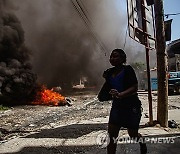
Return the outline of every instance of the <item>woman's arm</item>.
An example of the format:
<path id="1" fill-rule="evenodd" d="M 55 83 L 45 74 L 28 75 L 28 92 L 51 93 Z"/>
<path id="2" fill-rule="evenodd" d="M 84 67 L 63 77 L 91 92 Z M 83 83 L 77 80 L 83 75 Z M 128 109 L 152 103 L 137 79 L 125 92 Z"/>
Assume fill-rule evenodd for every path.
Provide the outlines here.
<path id="1" fill-rule="evenodd" d="M 138 88 L 138 84 L 134 84 L 134 85 L 124 91 L 120 92 L 119 93 L 116 89 L 112 89 L 111 88 L 110 93 L 112 96 L 112 97 L 117 98 L 121 98 L 119 99 L 124 98 L 132 95 L 136 93 L 137 93 Z"/>

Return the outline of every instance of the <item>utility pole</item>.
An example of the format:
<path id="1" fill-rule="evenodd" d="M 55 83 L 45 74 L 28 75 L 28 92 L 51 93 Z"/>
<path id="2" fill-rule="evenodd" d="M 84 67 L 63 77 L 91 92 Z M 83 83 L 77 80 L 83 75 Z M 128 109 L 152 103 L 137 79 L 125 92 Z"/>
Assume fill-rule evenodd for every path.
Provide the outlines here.
<path id="1" fill-rule="evenodd" d="M 167 73 L 167 56 L 165 51 L 166 47 L 165 39 L 164 22 L 164 15 L 163 4 L 163 0 L 155 0 L 154 3 L 155 16 L 156 34 L 156 41 L 157 59 L 157 73 L 158 83 L 158 87 L 157 112 L 157 120 L 163 128 L 168 126 L 168 92 Z"/>
<path id="2" fill-rule="evenodd" d="M 146 9 L 144 0 L 141 0 L 141 11 L 142 15 L 141 13 L 142 17 L 142 27 L 144 34 L 144 42 L 146 53 L 146 59 L 147 75 L 148 89 L 148 93 L 149 109 L 149 125 L 152 126 L 153 124 L 153 117 L 152 102 L 151 82 L 150 69 L 149 50 L 150 52 L 148 43 L 147 27 L 147 23 L 148 21 L 146 15 L 145 9 Z"/>

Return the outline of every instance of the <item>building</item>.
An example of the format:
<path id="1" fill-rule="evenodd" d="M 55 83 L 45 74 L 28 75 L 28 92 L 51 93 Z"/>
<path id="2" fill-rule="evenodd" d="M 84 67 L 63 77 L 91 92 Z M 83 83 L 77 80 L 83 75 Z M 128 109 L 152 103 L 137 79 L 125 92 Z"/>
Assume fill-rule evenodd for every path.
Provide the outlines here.
<path id="1" fill-rule="evenodd" d="M 168 69 L 169 73 L 171 71 L 180 71 L 180 39 L 176 39 L 178 40 L 173 41 L 169 44 L 167 46 L 166 51 L 167 49 L 168 59 Z"/>

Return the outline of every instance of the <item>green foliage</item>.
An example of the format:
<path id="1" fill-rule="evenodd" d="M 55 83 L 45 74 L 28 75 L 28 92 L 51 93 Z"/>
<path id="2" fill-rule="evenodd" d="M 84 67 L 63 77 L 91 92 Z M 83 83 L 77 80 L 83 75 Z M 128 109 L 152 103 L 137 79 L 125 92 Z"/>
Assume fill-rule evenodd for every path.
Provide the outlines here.
<path id="1" fill-rule="evenodd" d="M 3 110 L 8 110 L 9 108 L 9 107 L 1 105 L 0 106 L 0 111 Z"/>

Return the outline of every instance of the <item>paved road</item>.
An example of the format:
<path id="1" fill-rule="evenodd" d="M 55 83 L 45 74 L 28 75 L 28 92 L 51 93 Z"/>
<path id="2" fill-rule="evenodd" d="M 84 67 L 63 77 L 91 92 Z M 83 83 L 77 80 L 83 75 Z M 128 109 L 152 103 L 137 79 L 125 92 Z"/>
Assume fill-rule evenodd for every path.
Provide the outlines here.
<path id="1" fill-rule="evenodd" d="M 79 102 L 78 106 L 75 106 L 71 108 L 62 109 L 60 108 L 44 108 L 45 111 L 46 112 L 42 111 L 43 108 L 38 108 L 40 114 L 35 114 L 30 117 L 28 113 L 28 109 L 24 111 L 26 116 L 28 114 L 28 118 L 22 120 L 23 131 L 17 135 L 11 135 L 11 138 L 5 142 L 1 142 L 0 149 L 0 154 L 67 154 L 74 154 L 78 153 L 91 154 L 106 154 L 106 149 L 101 147 L 106 147 L 106 142 L 99 142 L 104 138 L 104 134 L 106 135 L 108 116 L 109 111 L 110 103 L 106 102 L 104 103 L 100 103 L 96 100 L 91 97 L 89 102 L 87 98 L 85 102 L 83 100 L 83 105 Z M 167 153 L 175 154 L 179 154 L 180 148 L 180 132 L 177 128 L 177 131 L 165 129 L 160 127 L 143 127 L 140 129 L 141 135 L 142 134 L 148 138 L 158 138 L 159 143 L 147 143 L 148 149 L 148 153 L 152 154 Z M 139 144 L 133 144 L 118 142 L 117 153 L 127 154 L 125 153 L 135 154 L 139 153 Z M 179 109 L 175 108 L 172 108 L 169 117 L 174 117 L 177 122 L 179 119 Z M 119 136 L 122 137 L 127 137 L 127 130 L 121 130 Z M 142 115 L 141 126 L 149 119 L 143 116 Z M 167 139 L 168 136 L 171 143 L 162 143 L 163 141 L 162 137 Z M 143 103 L 144 102 L 147 102 L 147 96 L 141 97 Z M 144 103 L 144 112 L 148 111 L 147 110 L 147 104 Z M 177 103 L 173 97 L 171 104 Z M 30 113 L 35 113 L 34 107 Z M 26 133 L 22 132 L 26 130 L 32 130 Z M 24 123 L 32 124 L 25 126 Z M 36 123 L 33 123 L 33 119 L 34 118 Z M 155 97 L 153 102 L 155 105 Z M 15 113 L 14 109 L 12 113 Z M 6 114 L 4 117 L 8 117 Z M 8 113 L 9 117 L 11 115 Z M 40 129 L 35 129 L 38 127 Z M 31 119 L 29 122 L 28 119 Z M 17 127 L 20 129 L 20 126 Z"/>
<path id="2" fill-rule="evenodd" d="M 81 122 L 63 126 L 51 129 L 46 129 L 39 132 L 35 132 L 30 134 L 26 136 L 15 138 L 5 143 L 0 146 L 0 153 L 3 154 L 62 154 L 73 154 L 77 153 L 94 154 L 105 154 L 106 150 L 105 148 L 107 144 L 103 142 L 100 142 L 102 137 L 105 137 L 101 134 L 106 134 L 106 129 L 107 124 L 105 122 L 108 118 L 96 118 L 91 120 L 81 121 Z M 168 154 L 179 154 L 180 148 L 180 138 L 178 138 L 179 134 L 170 134 L 161 128 L 147 128 L 149 127 L 140 129 L 141 133 L 145 134 L 151 132 L 146 138 L 151 139 L 147 143 L 148 149 L 148 153 L 153 154 L 167 153 Z M 128 143 L 124 143 L 124 139 L 128 137 L 125 129 L 120 132 L 120 137 L 118 141 L 117 153 L 127 154 L 125 153 L 134 154 L 139 154 L 139 145 L 134 143 L 132 144 Z"/>

